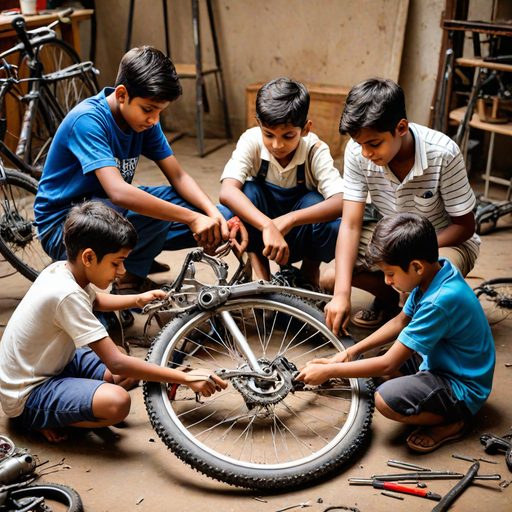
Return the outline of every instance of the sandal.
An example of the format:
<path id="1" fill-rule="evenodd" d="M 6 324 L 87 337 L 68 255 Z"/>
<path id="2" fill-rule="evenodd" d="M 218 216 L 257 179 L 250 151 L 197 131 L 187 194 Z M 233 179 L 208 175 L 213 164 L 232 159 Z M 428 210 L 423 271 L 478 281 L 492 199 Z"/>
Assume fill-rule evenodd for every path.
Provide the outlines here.
<path id="1" fill-rule="evenodd" d="M 374 298 L 374 301 L 365 308 L 356 313 L 351 320 L 354 325 L 365 328 L 370 328 L 379 327 L 398 314 L 401 308 L 397 307 L 391 308 L 383 306 L 381 302 Z"/>
<path id="2" fill-rule="evenodd" d="M 431 453 L 444 444 L 448 442 L 455 441 L 463 437 L 465 433 L 465 427 L 464 423 L 459 430 L 453 433 L 439 436 L 434 434 L 432 430 L 430 430 L 436 427 L 419 427 L 416 429 L 407 437 L 406 442 L 407 446 L 412 450 L 419 453 Z M 412 441 L 413 437 L 417 436 L 420 435 L 433 441 L 433 444 L 429 446 L 423 446 Z"/>

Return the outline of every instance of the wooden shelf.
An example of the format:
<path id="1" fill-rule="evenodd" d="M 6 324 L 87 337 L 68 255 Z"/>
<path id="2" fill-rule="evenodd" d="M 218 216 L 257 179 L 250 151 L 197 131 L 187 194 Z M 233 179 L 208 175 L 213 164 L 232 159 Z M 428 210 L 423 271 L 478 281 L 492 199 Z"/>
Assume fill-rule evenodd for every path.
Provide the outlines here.
<path id="1" fill-rule="evenodd" d="M 512 72 L 512 64 L 501 63 L 497 62 L 486 61 L 482 59 L 468 58 L 456 58 L 456 64 L 460 66 L 466 67 L 483 68 L 508 72 Z"/>
<path id="2" fill-rule="evenodd" d="M 475 112 L 472 117 L 470 122 L 470 126 L 474 128 L 493 133 L 501 134 L 507 136 L 512 136 L 512 122 L 504 123 L 490 123 L 481 121 Z M 449 119 L 455 121 L 459 124 L 463 119 L 466 111 L 466 107 L 462 107 L 457 109 L 453 110 L 449 113 Z"/>
<path id="3" fill-rule="evenodd" d="M 196 65 L 193 63 L 179 63 L 175 64 L 177 74 L 181 78 L 196 78 L 197 76 L 196 69 Z M 201 75 L 205 75 L 220 72 L 219 68 L 213 67 L 208 67 L 202 69 Z"/>

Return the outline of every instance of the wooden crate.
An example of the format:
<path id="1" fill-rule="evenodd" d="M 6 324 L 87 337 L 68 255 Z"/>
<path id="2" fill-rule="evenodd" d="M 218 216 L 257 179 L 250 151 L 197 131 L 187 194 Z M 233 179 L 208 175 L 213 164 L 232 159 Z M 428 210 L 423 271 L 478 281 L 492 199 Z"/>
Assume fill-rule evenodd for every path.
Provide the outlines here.
<path id="1" fill-rule="evenodd" d="M 342 156 L 344 147 L 349 137 L 350 136 L 342 136 L 339 132 L 339 123 L 345 100 L 350 88 L 341 86 L 334 86 L 310 83 L 305 83 L 310 95 L 310 102 L 309 117 L 312 121 L 312 131 L 318 135 L 320 139 L 327 143 L 334 159 Z M 257 125 L 255 114 L 255 107 L 256 95 L 263 83 L 255 83 L 247 86 L 246 91 L 246 121 L 247 129 Z"/>

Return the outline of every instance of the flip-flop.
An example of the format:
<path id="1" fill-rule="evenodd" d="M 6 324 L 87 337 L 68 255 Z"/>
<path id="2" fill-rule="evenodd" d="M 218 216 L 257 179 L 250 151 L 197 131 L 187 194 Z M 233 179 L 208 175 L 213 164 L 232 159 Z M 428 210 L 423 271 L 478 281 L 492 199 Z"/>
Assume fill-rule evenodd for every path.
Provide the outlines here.
<path id="1" fill-rule="evenodd" d="M 434 437 L 430 435 L 425 431 L 425 427 L 419 427 L 416 429 L 407 437 L 406 442 L 407 446 L 412 450 L 419 453 L 429 453 L 434 451 L 444 444 L 448 442 L 454 441 L 462 438 L 465 432 L 465 425 L 459 431 L 455 433 L 441 438 L 436 441 L 433 445 L 429 446 L 423 446 L 416 444 L 412 441 L 412 437 L 416 435 L 421 435 L 429 438 L 435 441 Z"/>

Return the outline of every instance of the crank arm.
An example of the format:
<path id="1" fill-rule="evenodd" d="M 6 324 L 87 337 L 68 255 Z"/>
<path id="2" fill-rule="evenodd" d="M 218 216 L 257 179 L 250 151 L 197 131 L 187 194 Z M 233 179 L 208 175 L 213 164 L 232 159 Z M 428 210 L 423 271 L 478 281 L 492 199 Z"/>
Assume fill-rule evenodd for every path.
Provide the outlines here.
<path id="1" fill-rule="evenodd" d="M 273 381 L 277 379 L 277 374 L 275 371 L 270 374 L 256 372 L 246 371 L 229 370 L 225 369 L 220 369 L 213 372 L 218 376 L 224 380 L 229 379 L 242 377 L 245 378 L 256 378 L 256 379 Z"/>

